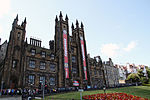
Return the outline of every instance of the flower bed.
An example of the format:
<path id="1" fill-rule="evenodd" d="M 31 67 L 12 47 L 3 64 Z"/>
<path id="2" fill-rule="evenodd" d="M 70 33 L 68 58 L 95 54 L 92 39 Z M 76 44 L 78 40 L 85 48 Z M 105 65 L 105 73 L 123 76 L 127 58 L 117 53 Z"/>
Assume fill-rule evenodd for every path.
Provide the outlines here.
<path id="1" fill-rule="evenodd" d="M 99 94 L 87 95 L 83 96 L 83 99 L 86 100 L 148 100 L 150 99 L 142 98 L 143 97 L 134 96 L 129 94 L 123 93 L 106 93 L 104 94 Z"/>

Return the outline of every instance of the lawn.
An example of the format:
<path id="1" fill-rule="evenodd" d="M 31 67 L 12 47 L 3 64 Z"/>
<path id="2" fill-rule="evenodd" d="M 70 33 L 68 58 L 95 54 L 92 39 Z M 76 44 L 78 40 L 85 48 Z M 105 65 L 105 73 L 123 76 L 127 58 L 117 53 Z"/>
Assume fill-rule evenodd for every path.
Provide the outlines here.
<path id="1" fill-rule="evenodd" d="M 149 98 L 150 100 L 150 87 L 146 86 L 134 86 L 130 87 L 116 88 L 106 90 L 106 93 L 119 92 L 121 92 L 137 96 L 145 98 Z M 69 99 L 67 100 L 71 99 L 69 100 L 74 99 L 80 99 L 80 92 L 70 92 L 68 93 L 60 94 L 49 96 L 46 97 L 45 100 L 51 100 L 53 98 L 59 98 L 61 100 L 65 100 Z M 84 91 L 83 94 L 84 95 L 96 94 L 100 93 L 104 93 L 104 91 L 102 90 L 93 90 L 91 91 Z"/>

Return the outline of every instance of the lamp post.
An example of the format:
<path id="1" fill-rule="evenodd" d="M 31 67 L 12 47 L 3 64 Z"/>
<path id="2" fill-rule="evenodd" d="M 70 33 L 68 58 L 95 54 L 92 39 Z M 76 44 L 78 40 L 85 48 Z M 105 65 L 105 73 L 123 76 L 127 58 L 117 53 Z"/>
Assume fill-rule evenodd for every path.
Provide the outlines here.
<path id="1" fill-rule="evenodd" d="M 106 86 L 104 84 L 103 89 L 105 95 L 106 90 Z"/>
<path id="2" fill-rule="evenodd" d="M 105 96 L 105 100 L 106 100 L 106 86 L 104 84 L 103 89 Z"/>
<path id="3" fill-rule="evenodd" d="M 2 79 L 1 84 L 1 90 L 0 93 L 1 91 L 0 97 L 2 94 L 3 85 L 4 81 Z"/>
<path id="4" fill-rule="evenodd" d="M 44 91 L 45 85 L 45 81 L 44 79 L 42 83 L 43 91 L 43 100 L 44 100 Z"/>

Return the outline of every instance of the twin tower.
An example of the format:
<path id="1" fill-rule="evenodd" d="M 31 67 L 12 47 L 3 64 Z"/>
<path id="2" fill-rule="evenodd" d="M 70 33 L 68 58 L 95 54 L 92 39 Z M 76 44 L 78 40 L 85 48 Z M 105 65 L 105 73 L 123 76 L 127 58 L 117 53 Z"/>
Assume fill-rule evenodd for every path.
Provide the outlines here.
<path id="1" fill-rule="evenodd" d="M 67 14 L 65 20 L 63 20 L 63 17 L 61 12 L 60 11 L 59 20 L 56 15 L 55 24 L 55 51 L 56 57 L 58 60 L 58 86 L 61 87 L 65 86 L 66 87 L 73 86 L 74 82 L 78 82 L 80 87 L 85 87 L 88 85 L 90 85 L 89 78 L 88 64 L 87 53 L 85 37 L 84 32 L 84 27 L 81 21 L 81 25 L 80 27 L 77 19 L 76 22 L 76 28 L 72 23 L 72 36 L 69 35 L 69 30 L 68 19 Z"/>

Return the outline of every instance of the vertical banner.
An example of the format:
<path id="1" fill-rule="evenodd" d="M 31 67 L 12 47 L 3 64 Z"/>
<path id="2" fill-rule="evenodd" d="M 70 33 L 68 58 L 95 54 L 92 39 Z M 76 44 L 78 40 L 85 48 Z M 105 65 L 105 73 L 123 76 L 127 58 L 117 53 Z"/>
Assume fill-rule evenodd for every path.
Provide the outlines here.
<path id="1" fill-rule="evenodd" d="M 67 43 L 67 31 L 65 30 L 63 30 L 63 38 L 64 52 L 64 64 L 65 74 L 65 78 L 69 78 L 69 74 L 68 61 L 68 50 L 67 46 L 68 48 Z"/>
<path id="2" fill-rule="evenodd" d="M 80 37 L 81 46 L 82 54 L 83 62 L 83 66 L 85 78 L 86 81 L 87 79 L 87 73 L 86 64 L 85 51 L 84 44 L 83 37 Z"/>

